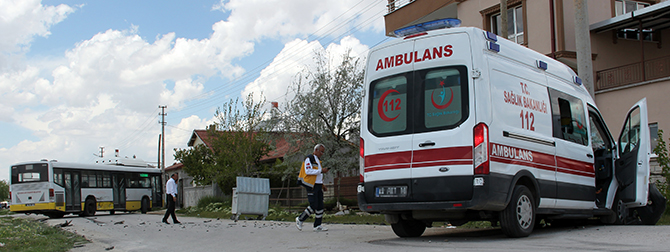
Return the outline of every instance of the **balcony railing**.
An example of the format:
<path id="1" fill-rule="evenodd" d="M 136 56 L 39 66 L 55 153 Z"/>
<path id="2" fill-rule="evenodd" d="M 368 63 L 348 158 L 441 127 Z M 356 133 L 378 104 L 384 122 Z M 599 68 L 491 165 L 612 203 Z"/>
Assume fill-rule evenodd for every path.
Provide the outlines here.
<path id="1" fill-rule="evenodd" d="M 596 72 L 596 83 L 595 90 L 597 91 L 609 89 L 636 83 L 662 78 L 666 77 L 670 77 L 670 56 L 669 56 L 648 60 L 641 64 L 640 62 L 600 71 Z"/>
<path id="2" fill-rule="evenodd" d="M 388 12 L 386 13 L 390 13 L 410 3 L 416 1 L 414 0 L 388 0 L 387 8 Z"/>

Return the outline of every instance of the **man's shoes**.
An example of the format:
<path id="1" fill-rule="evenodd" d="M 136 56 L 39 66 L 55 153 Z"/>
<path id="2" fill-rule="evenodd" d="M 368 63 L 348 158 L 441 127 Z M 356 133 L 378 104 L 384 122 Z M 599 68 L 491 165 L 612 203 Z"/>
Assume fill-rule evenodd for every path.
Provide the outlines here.
<path id="1" fill-rule="evenodd" d="M 304 222 L 300 221 L 299 217 L 296 217 L 296 228 L 300 231 L 302 231 L 303 223 Z"/>
<path id="2" fill-rule="evenodd" d="M 314 232 L 328 231 L 328 228 L 325 227 L 321 225 L 318 226 L 313 228 Z"/>
<path id="3" fill-rule="evenodd" d="M 166 221 L 162 221 L 162 223 L 170 225 L 170 223 Z"/>
<path id="4" fill-rule="evenodd" d="M 174 224 L 181 224 L 181 222 L 177 221 L 173 221 Z"/>

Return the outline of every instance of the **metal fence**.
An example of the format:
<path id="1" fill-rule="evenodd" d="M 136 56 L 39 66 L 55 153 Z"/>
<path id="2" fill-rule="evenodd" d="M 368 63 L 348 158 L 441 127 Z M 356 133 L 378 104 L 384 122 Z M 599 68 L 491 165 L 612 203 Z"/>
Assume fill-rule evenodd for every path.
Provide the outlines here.
<path id="1" fill-rule="evenodd" d="M 414 0 L 388 0 L 387 8 L 388 12 L 386 13 L 390 13 L 410 3 L 416 1 Z"/>
<path id="2" fill-rule="evenodd" d="M 648 60 L 647 61 L 630 64 L 614 68 L 603 70 L 596 72 L 596 83 L 595 90 L 597 91 L 609 89 L 645 81 L 657 79 L 666 77 L 670 77 L 670 56 Z"/>
<path id="3" fill-rule="evenodd" d="M 307 194 L 305 188 L 301 186 L 296 186 L 290 187 L 271 188 L 270 200 L 270 204 L 278 205 L 287 207 L 290 209 L 297 208 L 297 205 L 307 202 Z M 359 181 L 359 177 L 342 177 L 340 178 L 335 178 L 333 184 L 326 185 L 327 190 L 324 194 L 324 200 L 327 201 L 334 198 L 357 200 L 357 188 Z M 348 206 L 351 207 L 358 207 L 356 206 Z"/>

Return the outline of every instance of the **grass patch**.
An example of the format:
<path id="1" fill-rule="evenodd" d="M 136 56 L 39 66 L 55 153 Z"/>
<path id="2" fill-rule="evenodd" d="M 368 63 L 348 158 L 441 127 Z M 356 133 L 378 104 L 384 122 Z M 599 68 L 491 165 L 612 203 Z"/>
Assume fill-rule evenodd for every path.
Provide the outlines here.
<path id="1" fill-rule="evenodd" d="M 80 236 L 61 229 L 56 227 L 52 227 L 37 221 L 8 217 L 0 217 L 0 241 L 3 245 L 0 249 L 7 251 L 68 251 L 76 244 L 89 243 L 86 239 Z"/>

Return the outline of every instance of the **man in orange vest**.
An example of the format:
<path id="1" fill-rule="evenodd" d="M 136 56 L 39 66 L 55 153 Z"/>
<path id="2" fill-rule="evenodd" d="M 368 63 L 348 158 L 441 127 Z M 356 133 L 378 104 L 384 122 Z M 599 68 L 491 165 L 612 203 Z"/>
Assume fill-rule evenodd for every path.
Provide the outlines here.
<path id="1" fill-rule="evenodd" d="M 314 148 L 313 154 L 308 155 L 302 164 L 298 180 L 307 189 L 308 200 L 310 204 L 300 216 L 296 217 L 296 226 L 298 230 L 302 231 L 303 222 L 313 214 L 315 214 L 314 230 L 315 232 L 326 231 L 329 229 L 321 225 L 324 211 L 323 192 L 327 190 L 323 185 L 323 173 L 326 173 L 330 169 L 321 167 L 320 157 L 325 153 L 325 146 L 322 144 L 317 144 Z"/>

